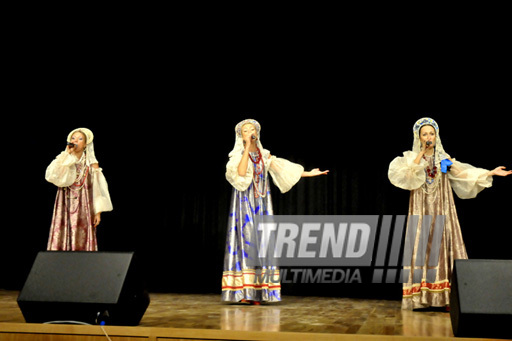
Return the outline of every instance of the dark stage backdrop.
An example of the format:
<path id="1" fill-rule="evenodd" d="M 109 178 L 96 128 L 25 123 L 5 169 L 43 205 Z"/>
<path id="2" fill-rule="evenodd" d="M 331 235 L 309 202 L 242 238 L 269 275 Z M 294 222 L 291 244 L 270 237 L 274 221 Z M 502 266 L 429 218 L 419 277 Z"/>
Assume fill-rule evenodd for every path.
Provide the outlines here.
<path id="1" fill-rule="evenodd" d="M 302 179 L 290 192 L 282 195 L 272 186 L 275 214 L 407 214 L 409 192 L 393 187 L 387 179 L 388 164 L 394 157 L 411 148 L 413 123 L 420 117 L 430 116 L 438 121 L 445 150 L 458 160 L 489 169 L 502 165 L 512 168 L 510 148 L 510 105 L 505 99 L 486 91 L 482 98 L 476 91 L 454 97 L 402 96 L 355 90 L 340 92 L 326 88 L 321 91 L 311 88 L 291 92 L 245 96 L 241 93 L 203 92 L 186 99 L 146 93 L 140 98 L 133 92 L 106 100 L 91 99 L 96 94 L 80 95 L 59 103 L 57 96 L 41 97 L 29 109 L 40 107 L 43 114 L 35 118 L 22 118 L 23 109 L 15 113 L 4 129 L 14 133 L 4 167 L 3 195 L 5 199 L 0 258 L 2 266 L 0 288 L 19 289 L 24 282 L 37 252 L 46 248 L 56 188 L 44 180 L 45 169 L 55 156 L 63 150 L 66 136 L 74 128 L 84 126 L 94 131 L 96 155 L 109 184 L 114 211 L 102 214 L 102 222 L 98 230 L 99 246 L 101 251 L 135 251 L 143 264 L 148 287 L 151 291 L 220 293 L 220 288 L 227 219 L 231 189 L 224 176 L 227 154 L 234 145 L 234 124 L 245 118 L 255 118 L 262 124 L 261 141 L 273 154 L 302 164 L 308 169 L 316 167 L 330 170 L 329 176 Z M 456 200 L 464 237 L 470 258 L 512 259 L 507 235 L 512 227 L 509 214 L 512 179 L 495 177 L 493 187 L 485 190 L 474 200 Z M 283 294 L 352 296 L 356 295 L 400 298 L 400 284 L 307 284 L 299 285 L 283 284 Z"/>
<path id="2" fill-rule="evenodd" d="M 197 54 L 183 50 L 170 61 L 148 47 L 147 56 L 117 47 L 104 46 L 108 53 L 98 55 L 75 49 L 84 59 L 77 60 L 72 53 L 53 59 L 53 49 L 34 38 L 39 52 L 37 59 L 20 54 L 17 71 L 4 95 L 8 102 L 3 111 L 2 183 L 3 209 L 0 255 L 0 288 L 19 289 L 23 284 L 38 251 L 45 250 L 51 220 L 56 188 L 44 180 L 46 167 L 64 149 L 66 136 L 74 127 L 88 127 L 94 132 L 96 155 L 107 179 L 114 207 L 114 212 L 104 213 L 98 230 L 99 246 L 101 251 L 135 251 L 143 264 L 149 290 L 170 292 L 220 292 L 221 277 L 231 188 L 224 176 L 227 156 L 235 141 L 234 127 L 241 119 L 254 118 L 262 124 L 261 141 L 273 154 L 302 164 L 308 169 L 317 167 L 330 170 L 329 176 L 303 179 L 288 193 L 282 195 L 272 186 L 275 214 L 363 214 L 394 215 L 407 213 L 409 193 L 392 186 L 386 177 L 390 161 L 412 146 L 412 126 L 419 117 L 430 116 L 437 120 L 445 150 L 453 157 L 473 165 L 489 169 L 502 165 L 512 168 L 510 82 L 509 54 L 498 51 L 483 60 L 484 54 L 450 58 L 436 50 L 426 53 L 423 47 L 396 58 L 383 52 L 376 56 L 372 49 L 348 49 L 341 53 L 319 45 L 307 54 L 297 45 L 285 54 L 267 54 L 249 48 L 227 58 L 221 53 Z M 509 239 L 512 178 L 496 178 L 492 188 L 484 190 L 475 200 L 455 200 L 470 258 L 512 259 Z M 283 294 L 328 295 L 369 295 L 400 297 L 400 285 L 283 285 Z M 426 58 L 417 60 L 416 52 Z M 379 48 L 391 48 L 382 43 Z"/>

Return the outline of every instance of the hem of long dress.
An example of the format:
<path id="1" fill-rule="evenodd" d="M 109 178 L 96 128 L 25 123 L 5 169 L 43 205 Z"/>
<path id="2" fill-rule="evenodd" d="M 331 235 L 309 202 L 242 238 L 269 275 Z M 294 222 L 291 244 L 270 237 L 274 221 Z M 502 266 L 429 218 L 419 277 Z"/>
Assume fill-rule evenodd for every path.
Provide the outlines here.
<path id="1" fill-rule="evenodd" d="M 252 289 L 234 290 L 223 290 L 221 296 L 221 301 L 234 303 L 241 302 L 242 300 L 272 303 L 273 302 L 281 302 L 281 295 L 280 290 L 264 290 L 264 291 Z"/>
<path id="2" fill-rule="evenodd" d="M 450 304 L 450 289 L 440 292 L 436 293 L 425 291 L 418 295 L 410 296 L 402 298 L 402 303 L 401 310 L 418 310 L 430 308 L 437 308 L 448 307 Z"/>

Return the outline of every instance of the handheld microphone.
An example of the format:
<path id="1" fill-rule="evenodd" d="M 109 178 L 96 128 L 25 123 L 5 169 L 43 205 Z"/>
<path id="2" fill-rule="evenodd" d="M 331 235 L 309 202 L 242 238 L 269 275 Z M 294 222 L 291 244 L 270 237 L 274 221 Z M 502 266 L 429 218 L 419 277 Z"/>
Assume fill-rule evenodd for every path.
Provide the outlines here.
<path id="1" fill-rule="evenodd" d="M 67 145 L 68 146 L 72 147 L 70 148 L 76 147 L 76 145 L 70 142 L 68 142 Z"/>
<path id="2" fill-rule="evenodd" d="M 253 135 L 250 137 L 254 140 L 256 140 L 256 136 L 254 135 Z"/>
<path id="3" fill-rule="evenodd" d="M 431 141 L 427 141 L 426 144 L 427 148 L 428 147 L 433 143 Z"/>

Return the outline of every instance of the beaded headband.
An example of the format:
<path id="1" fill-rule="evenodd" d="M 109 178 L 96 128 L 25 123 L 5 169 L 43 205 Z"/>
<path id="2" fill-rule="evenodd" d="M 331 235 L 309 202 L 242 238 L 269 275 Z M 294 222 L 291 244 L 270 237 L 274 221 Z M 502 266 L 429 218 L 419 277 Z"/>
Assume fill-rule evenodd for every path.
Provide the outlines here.
<path id="1" fill-rule="evenodd" d="M 252 124 L 255 128 L 257 132 L 258 136 L 260 133 L 261 127 L 259 123 L 256 120 L 252 119 L 245 119 L 237 124 L 235 128 L 236 135 L 239 137 L 241 137 L 241 131 L 242 127 L 246 124 Z"/>
<path id="2" fill-rule="evenodd" d="M 422 118 L 417 121 L 416 122 L 413 127 L 413 132 L 415 135 L 419 135 L 419 132 L 422 126 L 423 127 L 425 125 L 431 125 L 438 133 L 439 129 L 437 122 L 431 118 L 425 117 L 426 118 Z"/>

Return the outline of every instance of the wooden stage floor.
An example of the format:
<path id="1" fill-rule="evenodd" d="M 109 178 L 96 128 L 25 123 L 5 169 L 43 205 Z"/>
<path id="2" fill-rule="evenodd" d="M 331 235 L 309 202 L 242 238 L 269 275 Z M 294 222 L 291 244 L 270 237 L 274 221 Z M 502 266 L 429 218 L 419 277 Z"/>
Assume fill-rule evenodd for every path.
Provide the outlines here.
<path id="1" fill-rule="evenodd" d="M 401 310 L 400 301 L 344 298 L 318 297 L 284 296 L 281 303 L 255 306 L 227 304 L 220 302 L 220 295 L 210 294 L 188 294 L 155 293 L 150 294 L 151 302 L 139 326 L 126 328 L 168 328 L 248 332 L 256 331 L 260 332 L 299 333 L 335 334 L 352 335 L 396 336 L 392 340 L 401 335 L 406 340 L 419 336 L 434 338 L 453 338 L 449 312 L 414 312 Z M 18 329 L 23 328 L 24 320 L 16 302 L 18 291 L 0 291 L 0 331 L 7 326 L 14 326 Z"/>

